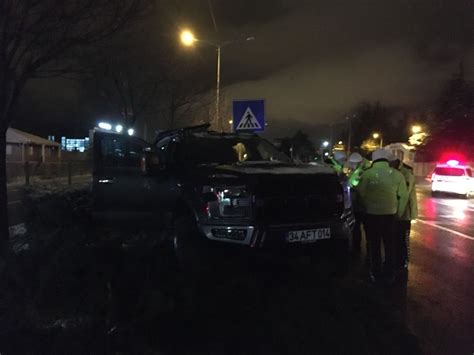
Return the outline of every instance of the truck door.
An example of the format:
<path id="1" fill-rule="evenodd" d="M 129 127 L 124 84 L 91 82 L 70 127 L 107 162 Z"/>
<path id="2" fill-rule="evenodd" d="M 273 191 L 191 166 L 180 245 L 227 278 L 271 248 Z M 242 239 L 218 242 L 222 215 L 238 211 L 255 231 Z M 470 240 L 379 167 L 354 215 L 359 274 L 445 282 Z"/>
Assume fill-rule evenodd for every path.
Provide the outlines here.
<path id="1" fill-rule="evenodd" d="M 141 167 L 144 150 L 152 147 L 148 143 L 136 137 L 106 132 L 95 132 L 93 140 L 93 197 L 94 215 L 106 221 L 121 224 L 140 223 L 140 225 L 153 224 L 160 221 L 162 212 L 159 207 L 159 190 L 157 186 L 156 177 L 144 175 Z"/>

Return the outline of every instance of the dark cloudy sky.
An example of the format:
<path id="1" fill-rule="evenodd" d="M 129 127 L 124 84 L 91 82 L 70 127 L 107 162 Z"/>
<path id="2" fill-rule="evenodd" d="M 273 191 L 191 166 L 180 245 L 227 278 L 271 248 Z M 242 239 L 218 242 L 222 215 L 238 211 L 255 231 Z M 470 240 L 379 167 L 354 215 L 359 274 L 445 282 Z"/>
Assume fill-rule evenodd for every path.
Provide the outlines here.
<path id="1" fill-rule="evenodd" d="M 302 126 L 339 121 L 359 102 L 380 100 L 384 105 L 414 107 L 426 105 L 435 99 L 441 85 L 457 68 L 459 62 L 463 60 L 468 78 L 474 78 L 474 2 L 470 0 L 225 0 L 211 0 L 214 9 L 218 30 L 216 34 L 209 11 L 208 0 L 163 0 L 143 33 L 153 41 L 175 41 L 179 28 L 192 27 L 200 38 L 236 39 L 251 35 L 255 36 L 255 41 L 225 47 L 222 60 L 222 80 L 228 100 L 244 98 L 266 98 L 268 117 L 279 127 L 286 127 L 286 121 L 301 122 Z M 80 87 L 61 81 L 41 81 L 30 91 L 33 102 L 41 101 L 37 108 L 45 118 L 45 126 L 67 114 L 73 127 L 78 122 L 91 122 L 95 113 L 77 98 Z M 211 48 L 197 47 L 189 60 L 196 60 L 210 87 L 214 81 L 215 55 Z M 178 49 L 177 55 L 190 55 Z M 19 122 L 25 122 L 25 118 L 19 118 Z"/>

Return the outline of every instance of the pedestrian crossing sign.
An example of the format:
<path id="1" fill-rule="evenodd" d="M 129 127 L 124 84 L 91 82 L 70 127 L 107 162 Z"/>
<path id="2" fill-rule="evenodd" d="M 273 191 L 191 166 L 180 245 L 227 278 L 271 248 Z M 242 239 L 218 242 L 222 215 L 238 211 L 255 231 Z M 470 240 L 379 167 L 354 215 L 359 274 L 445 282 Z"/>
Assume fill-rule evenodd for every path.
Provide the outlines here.
<path id="1" fill-rule="evenodd" d="M 233 100 L 233 127 L 234 131 L 245 131 L 249 132 L 264 131 L 265 127 L 265 100 Z"/>

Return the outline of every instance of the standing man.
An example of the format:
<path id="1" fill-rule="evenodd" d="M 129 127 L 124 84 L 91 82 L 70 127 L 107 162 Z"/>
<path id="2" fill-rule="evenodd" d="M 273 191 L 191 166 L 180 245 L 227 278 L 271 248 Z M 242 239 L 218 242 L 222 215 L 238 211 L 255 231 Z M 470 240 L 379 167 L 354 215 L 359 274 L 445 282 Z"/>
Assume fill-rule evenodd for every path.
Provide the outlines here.
<path id="1" fill-rule="evenodd" d="M 361 177 L 357 191 L 360 203 L 365 212 L 364 224 L 369 244 L 370 260 L 370 278 L 373 283 L 382 276 L 381 244 L 383 240 L 385 255 L 384 274 L 390 282 L 394 282 L 395 270 L 394 249 L 396 221 L 402 214 L 405 210 L 408 199 L 408 193 L 405 180 L 402 174 L 396 169 L 389 167 L 389 161 L 390 153 L 386 150 L 382 149 L 378 149 L 372 153 L 373 162 L 371 168 L 367 169 Z"/>
<path id="2" fill-rule="evenodd" d="M 338 174 L 343 174 L 344 172 L 344 167 L 346 160 L 346 155 L 345 153 L 340 151 L 336 151 L 332 157 L 328 159 L 328 162 Z"/>
<path id="3" fill-rule="evenodd" d="M 349 166 L 348 183 L 352 191 L 352 195 L 353 200 L 352 202 L 354 210 L 355 219 L 355 223 L 352 235 L 352 247 L 354 255 L 360 254 L 361 248 L 361 233 L 363 214 L 364 212 L 360 205 L 360 203 L 357 199 L 357 195 L 356 192 L 362 173 L 369 168 L 367 160 L 362 157 L 359 153 L 355 152 L 350 155 L 348 160 Z M 367 247 L 367 255 L 369 253 Z M 367 245 L 368 248 L 368 242 Z"/>
<path id="4" fill-rule="evenodd" d="M 405 179 L 407 187 L 409 199 L 405 209 L 397 223 L 396 250 L 396 270 L 406 276 L 408 271 L 408 266 L 410 254 L 410 243 L 411 221 L 416 219 L 418 215 L 418 210 L 416 192 L 416 180 L 413 172 L 413 168 L 403 163 L 399 159 L 395 159 L 391 164 L 401 172 Z"/>

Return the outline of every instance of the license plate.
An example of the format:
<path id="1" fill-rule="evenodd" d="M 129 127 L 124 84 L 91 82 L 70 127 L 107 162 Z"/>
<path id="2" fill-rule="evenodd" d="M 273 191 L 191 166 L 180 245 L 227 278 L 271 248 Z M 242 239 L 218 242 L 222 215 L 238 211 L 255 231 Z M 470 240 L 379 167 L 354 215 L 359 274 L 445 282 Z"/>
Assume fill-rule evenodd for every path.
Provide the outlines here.
<path id="1" fill-rule="evenodd" d="M 318 229 L 312 229 L 295 231 L 291 231 L 287 233 L 286 240 L 289 243 L 297 242 L 308 243 L 313 242 L 318 240 L 329 239 L 331 238 L 330 228 L 322 228 Z"/>

